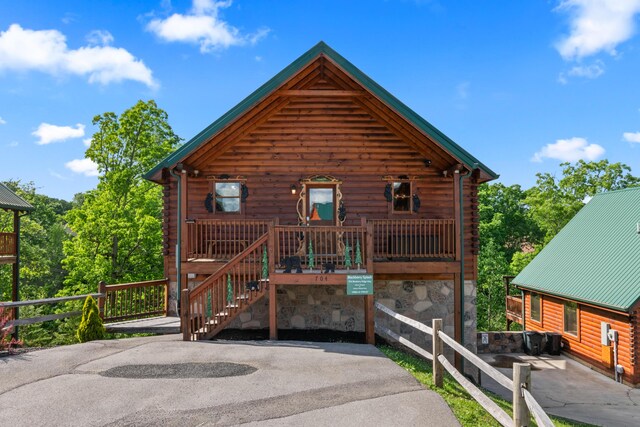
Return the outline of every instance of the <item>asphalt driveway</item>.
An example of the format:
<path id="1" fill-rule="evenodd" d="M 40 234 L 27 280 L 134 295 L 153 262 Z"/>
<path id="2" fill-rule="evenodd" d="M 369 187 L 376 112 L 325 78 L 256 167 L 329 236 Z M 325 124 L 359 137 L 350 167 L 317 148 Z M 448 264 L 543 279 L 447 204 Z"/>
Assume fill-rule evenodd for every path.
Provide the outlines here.
<path id="1" fill-rule="evenodd" d="M 223 426 L 244 424 L 260 426 L 345 426 L 362 425 L 393 426 L 455 426 L 459 424 L 442 398 L 435 393 L 425 389 L 409 374 L 370 345 L 279 341 L 241 342 L 182 342 L 177 335 L 94 342 L 56 348 L 0 358 L 0 425 L 25 426 L 158 426 Z"/>

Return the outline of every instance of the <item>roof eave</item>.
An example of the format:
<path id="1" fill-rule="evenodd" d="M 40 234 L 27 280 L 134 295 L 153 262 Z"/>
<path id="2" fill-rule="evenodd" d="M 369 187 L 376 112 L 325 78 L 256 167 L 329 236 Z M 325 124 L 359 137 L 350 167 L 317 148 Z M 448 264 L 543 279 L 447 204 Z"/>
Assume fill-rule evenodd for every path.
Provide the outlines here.
<path id="1" fill-rule="evenodd" d="M 610 310 L 622 313 L 628 314 L 632 308 L 638 300 L 628 307 L 623 307 L 606 304 L 599 302 L 573 296 L 549 291 L 544 289 L 538 288 L 531 286 L 516 283 L 512 280 L 512 284 L 516 285 L 516 288 L 556 297 L 577 302 L 586 304 L 597 307 L 601 307 Z"/>
<path id="2" fill-rule="evenodd" d="M 170 168 L 182 160 L 202 144 L 209 140 L 231 123 L 267 96 L 272 93 L 298 71 L 321 55 L 324 55 L 338 65 L 375 96 L 436 143 L 470 170 L 480 169 L 478 176 L 481 182 L 497 179 L 499 175 L 494 172 L 394 96 L 325 43 L 321 41 L 298 58 L 223 115 L 144 175 L 143 178 L 156 182 L 161 182 L 161 171 L 165 168 Z"/>

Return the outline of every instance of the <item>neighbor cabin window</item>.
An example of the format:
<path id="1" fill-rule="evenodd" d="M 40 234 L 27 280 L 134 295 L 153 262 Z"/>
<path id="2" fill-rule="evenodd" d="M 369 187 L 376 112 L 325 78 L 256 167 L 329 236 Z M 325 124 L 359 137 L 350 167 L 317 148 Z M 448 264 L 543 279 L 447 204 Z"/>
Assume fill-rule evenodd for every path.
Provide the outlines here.
<path id="1" fill-rule="evenodd" d="M 394 181 L 392 184 L 392 213 L 412 213 L 412 181 Z"/>
<path id="2" fill-rule="evenodd" d="M 530 300 L 530 315 L 531 319 L 537 322 L 541 322 L 541 299 L 539 294 L 535 293 L 531 293 Z"/>
<path id="3" fill-rule="evenodd" d="M 222 213 L 241 213 L 241 182 L 214 182 L 215 192 L 215 211 Z"/>
<path id="4" fill-rule="evenodd" d="M 564 302 L 564 332 L 577 337 L 578 335 L 578 312 L 577 303 L 569 301 Z"/>

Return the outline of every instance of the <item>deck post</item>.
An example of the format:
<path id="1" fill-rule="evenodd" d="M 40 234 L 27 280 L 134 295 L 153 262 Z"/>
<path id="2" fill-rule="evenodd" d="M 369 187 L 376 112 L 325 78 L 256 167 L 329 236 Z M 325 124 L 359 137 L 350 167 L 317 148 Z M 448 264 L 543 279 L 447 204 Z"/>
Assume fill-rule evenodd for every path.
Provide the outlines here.
<path id="1" fill-rule="evenodd" d="M 169 277 L 165 278 L 164 289 L 164 317 L 168 315 L 169 308 L 168 310 L 169 304 Z"/>
<path id="2" fill-rule="evenodd" d="M 374 295 L 365 295 L 365 333 L 366 343 L 374 346 L 375 342 Z M 373 275 L 373 253 L 374 249 L 373 240 L 373 223 L 367 223 L 365 218 L 362 218 L 362 225 L 366 227 L 366 263 L 367 273 Z M 374 294 L 375 292 L 375 281 L 374 283 Z"/>
<path id="3" fill-rule="evenodd" d="M 274 221 L 273 225 L 269 225 L 268 234 L 268 239 L 267 243 L 269 256 L 268 255 L 269 269 L 269 275 L 270 277 L 268 285 L 269 293 L 269 338 L 272 340 L 277 340 L 277 287 L 276 283 L 272 282 L 273 274 L 275 271 L 275 264 L 276 266 L 275 255 L 276 235 L 274 226 L 278 225 L 279 221 L 277 217 Z"/>
<path id="4" fill-rule="evenodd" d="M 513 419 L 515 427 L 526 427 L 530 425 L 530 412 L 521 389 L 523 387 L 529 390 L 531 389 L 531 375 L 530 373 L 531 365 L 527 363 L 514 363 L 513 366 Z"/>
<path id="5" fill-rule="evenodd" d="M 432 319 L 432 344 L 433 366 L 433 380 L 436 387 L 441 388 L 443 385 L 443 366 L 437 357 L 443 353 L 443 343 L 438 333 L 442 330 L 442 319 Z"/>
<path id="6" fill-rule="evenodd" d="M 102 294 L 102 296 L 98 297 L 98 302 L 99 314 L 100 318 L 104 320 L 105 298 L 106 300 L 106 284 L 104 281 L 100 281 L 98 285 L 98 293 Z"/>
<path id="7" fill-rule="evenodd" d="M 183 341 L 190 341 L 191 339 L 190 320 L 189 305 L 189 289 L 187 288 L 182 290 L 181 301 L 181 328 L 183 336 Z"/>

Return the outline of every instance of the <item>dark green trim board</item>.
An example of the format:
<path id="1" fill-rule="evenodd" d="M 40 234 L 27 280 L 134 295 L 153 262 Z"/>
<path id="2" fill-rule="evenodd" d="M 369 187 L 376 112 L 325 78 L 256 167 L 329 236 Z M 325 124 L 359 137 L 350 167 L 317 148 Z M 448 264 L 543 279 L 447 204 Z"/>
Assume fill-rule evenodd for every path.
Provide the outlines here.
<path id="1" fill-rule="evenodd" d="M 620 312 L 629 313 L 640 300 L 640 187 L 626 189 L 596 194 L 576 215 L 512 281 L 518 288 L 558 297 Z"/>
<path id="2" fill-rule="evenodd" d="M 190 154 L 236 119 L 277 89 L 290 78 L 322 54 L 339 66 L 357 82 L 414 126 L 427 135 L 451 155 L 462 163 L 470 170 L 479 169 L 492 179 L 496 179 L 498 175 L 461 147 L 383 88 L 343 57 L 323 42 L 320 42 L 281 71 L 238 104 L 166 158 L 143 176 L 148 180 L 158 180 L 157 175 L 162 169 L 172 167 Z"/>

